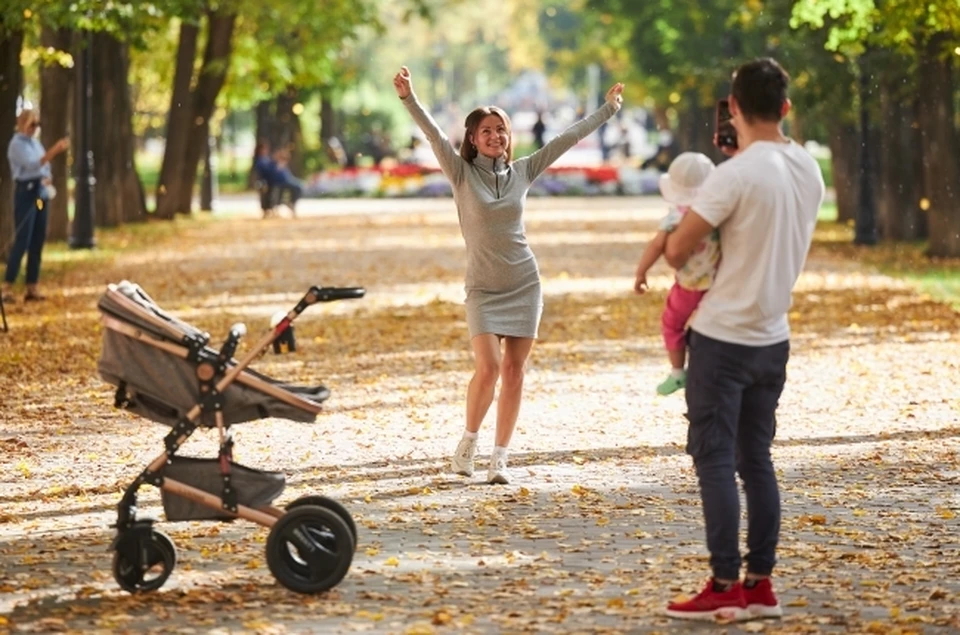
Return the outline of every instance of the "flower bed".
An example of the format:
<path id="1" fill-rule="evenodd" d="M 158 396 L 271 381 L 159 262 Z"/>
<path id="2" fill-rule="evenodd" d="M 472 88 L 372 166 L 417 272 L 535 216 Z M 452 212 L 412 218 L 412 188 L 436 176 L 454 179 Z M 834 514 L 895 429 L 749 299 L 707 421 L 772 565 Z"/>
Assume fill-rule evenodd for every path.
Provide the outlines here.
<path id="1" fill-rule="evenodd" d="M 375 168 L 353 168 L 324 171 L 313 176 L 306 184 L 305 195 L 309 197 L 433 197 L 452 196 L 451 187 L 439 168 L 408 164 L 400 164 Z M 632 166 L 604 166 L 568 167 L 550 168 L 535 181 L 530 191 L 530 196 L 580 196 L 657 194 L 659 173 L 655 170 L 642 171 Z"/>

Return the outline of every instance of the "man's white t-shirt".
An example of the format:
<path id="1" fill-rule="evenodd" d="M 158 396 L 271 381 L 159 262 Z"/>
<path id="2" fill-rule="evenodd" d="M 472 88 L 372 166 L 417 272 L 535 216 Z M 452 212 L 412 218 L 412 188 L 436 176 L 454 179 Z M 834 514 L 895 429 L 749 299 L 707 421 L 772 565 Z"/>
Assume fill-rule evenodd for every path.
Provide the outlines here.
<path id="1" fill-rule="evenodd" d="M 718 166 L 701 187 L 691 210 L 719 230 L 722 258 L 714 283 L 701 302 L 692 322 L 692 329 L 712 339 L 750 346 L 766 346 L 788 340 L 790 334 L 787 314 L 792 302 L 792 290 L 805 263 L 825 188 L 819 164 L 804 148 L 793 142 L 758 141 L 752 143 L 742 152 Z"/>

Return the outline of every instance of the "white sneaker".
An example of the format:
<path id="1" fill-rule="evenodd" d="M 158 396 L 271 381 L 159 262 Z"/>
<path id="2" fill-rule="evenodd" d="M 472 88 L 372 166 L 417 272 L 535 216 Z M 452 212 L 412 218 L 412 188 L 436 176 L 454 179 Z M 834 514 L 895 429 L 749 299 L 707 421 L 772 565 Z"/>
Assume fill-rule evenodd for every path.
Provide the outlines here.
<path id="1" fill-rule="evenodd" d="M 477 439 L 461 438 L 451 462 L 452 467 L 452 471 L 456 474 L 464 476 L 472 476 L 474 472 L 474 458 L 476 453 L 477 443 Z"/>
<path id="2" fill-rule="evenodd" d="M 488 483 L 493 484 L 509 484 L 510 480 L 510 476 L 507 467 L 506 457 L 502 456 L 492 456 L 491 463 L 488 472 Z"/>

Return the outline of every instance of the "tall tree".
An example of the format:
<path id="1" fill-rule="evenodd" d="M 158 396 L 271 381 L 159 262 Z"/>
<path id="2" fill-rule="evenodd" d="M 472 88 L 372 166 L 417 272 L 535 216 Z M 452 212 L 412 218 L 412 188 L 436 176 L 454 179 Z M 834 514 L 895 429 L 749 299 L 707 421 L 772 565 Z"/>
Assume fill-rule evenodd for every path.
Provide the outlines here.
<path id="1" fill-rule="evenodd" d="M 41 33 L 40 45 L 51 54 L 41 57 L 42 67 L 40 75 L 40 110 L 43 122 L 41 129 L 41 141 L 48 149 L 60 139 L 69 135 L 74 83 L 74 74 L 69 67 L 73 60 L 69 52 L 72 47 L 72 33 L 68 28 L 44 26 Z M 53 186 L 59 194 L 50 203 L 48 210 L 48 240 L 66 240 L 69 234 L 70 224 L 68 213 L 68 176 L 67 153 L 62 153 L 51 161 Z"/>
<path id="2" fill-rule="evenodd" d="M 919 56 L 918 77 L 920 84 L 925 89 L 919 100 L 918 121 L 921 141 L 920 148 L 923 165 L 923 190 L 929 225 L 929 255 L 945 257 L 960 257 L 960 139 L 958 135 L 954 103 L 957 71 L 954 52 L 947 48 L 959 40 L 955 37 L 948 37 L 948 33 L 937 33 L 925 42 Z"/>
<path id="3" fill-rule="evenodd" d="M 360 31 L 367 29 L 377 33 L 383 33 L 376 3 L 371 0 L 330 0 L 324 4 L 324 12 L 317 12 L 312 5 L 294 0 L 286 0 L 282 3 L 264 4 L 243 13 L 238 20 L 235 41 L 235 61 L 239 71 L 226 89 L 227 102 L 234 108 L 254 107 L 256 114 L 256 139 L 268 141 L 273 148 L 284 146 L 292 151 L 292 168 L 297 172 L 302 161 L 299 104 L 313 91 L 324 90 L 328 98 L 343 84 L 355 78 L 345 61 L 346 55 Z M 422 3 L 417 0 L 409 0 L 403 5 L 417 7 Z M 329 131 L 329 127 L 322 124 L 322 129 Z"/>
<path id="4" fill-rule="evenodd" d="M 160 175 L 156 193 L 156 216 L 165 219 L 172 219 L 177 211 L 177 206 L 183 198 L 181 190 L 187 187 L 183 181 L 183 162 L 186 158 L 189 135 L 192 126 L 193 106 L 191 88 L 199 34 L 199 25 L 186 19 L 181 22 L 171 97 L 170 108 L 167 116 L 166 141 Z"/>
<path id="5" fill-rule="evenodd" d="M 956 43 L 960 37 L 960 2 L 931 3 L 924 0 L 901 0 L 885 2 L 878 0 L 799 0 L 793 8 L 793 24 L 806 24 L 829 33 L 825 46 L 830 50 L 859 56 L 867 47 L 899 53 L 915 63 L 918 86 L 922 88 L 915 108 L 920 144 L 918 157 L 923 175 L 921 183 L 921 201 L 926 212 L 929 231 L 929 254 L 937 256 L 960 257 L 960 140 L 954 107 L 957 67 Z M 918 171 L 914 164 L 902 171 L 900 179 L 914 179 Z"/>
<path id="6" fill-rule="evenodd" d="M 191 128 L 188 132 L 187 143 L 182 165 L 176 210 L 182 213 L 190 213 L 193 193 L 197 180 L 198 167 L 207 145 L 210 132 L 210 120 L 213 115 L 218 96 L 225 83 L 230 62 L 232 38 L 237 16 L 234 12 L 208 11 L 207 18 L 208 26 L 206 44 L 201 66 L 192 95 L 193 99 Z"/>
<path id="7" fill-rule="evenodd" d="M 17 113 L 17 104 L 21 89 L 22 75 L 20 56 L 23 45 L 23 33 L 20 15 L 0 11 L 0 149 L 5 154 L 14 130 Z M 9 170 L 4 166 L 0 170 L 0 256 L 6 257 L 12 244 L 14 231 L 13 214 L 13 185 Z"/>
<path id="8" fill-rule="evenodd" d="M 45 31 L 44 37 L 56 57 L 76 53 L 81 42 L 90 43 L 94 95 L 97 105 L 92 112 L 93 137 L 88 141 L 94 155 L 94 175 L 99 185 L 94 189 L 95 223 L 105 227 L 145 218 L 144 193 L 134 163 L 135 140 L 132 123 L 133 112 L 129 84 L 129 47 L 146 47 L 149 34 L 165 24 L 171 16 L 189 12 L 194 3 L 189 0 L 151 0 L 147 2 L 103 2 L 99 0 L 77 0 L 69 4 L 52 0 L 40 0 L 33 3 Z M 42 82 L 43 100 L 49 111 L 44 113 L 45 131 L 58 127 L 65 129 L 70 118 L 66 106 L 70 99 L 60 99 L 60 92 L 66 90 L 69 96 L 69 80 L 57 83 L 53 69 L 48 69 L 49 81 Z M 68 32 L 72 32 L 73 48 L 66 43 Z M 76 83 L 76 91 L 86 90 L 80 81 Z M 79 127 L 73 126 L 74 138 L 80 132 Z M 61 217 L 55 207 L 55 219 Z"/>
<path id="9" fill-rule="evenodd" d="M 107 32 L 98 32 L 92 36 L 93 87 L 97 105 L 93 112 L 93 135 L 91 143 L 95 158 L 95 176 L 97 183 L 95 194 L 96 226 L 110 227 L 129 222 L 137 222 L 146 219 L 146 207 L 143 188 L 136 169 L 134 151 L 134 136 L 132 128 L 132 109 L 128 79 L 129 69 L 128 44 Z"/>

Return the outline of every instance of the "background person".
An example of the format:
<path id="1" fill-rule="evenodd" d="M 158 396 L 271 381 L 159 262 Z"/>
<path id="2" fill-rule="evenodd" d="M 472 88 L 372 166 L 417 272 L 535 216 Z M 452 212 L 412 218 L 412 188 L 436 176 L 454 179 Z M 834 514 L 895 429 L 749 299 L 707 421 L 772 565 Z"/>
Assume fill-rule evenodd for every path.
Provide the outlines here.
<path id="1" fill-rule="evenodd" d="M 69 148 L 69 138 L 58 140 L 50 150 L 46 150 L 36 136 L 41 122 L 33 109 L 23 109 L 17 119 L 17 129 L 8 146 L 7 155 L 14 184 L 14 240 L 6 265 L 2 295 L 5 303 L 14 301 L 12 292 L 13 286 L 18 277 L 23 255 L 27 256 L 25 301 L 33 301 L 46 299 L 38 290 L 42 252 L 45 245 L 48 221 L 48 203 L 53 194 L 50 161 Z"/>

